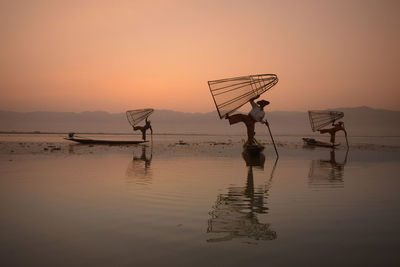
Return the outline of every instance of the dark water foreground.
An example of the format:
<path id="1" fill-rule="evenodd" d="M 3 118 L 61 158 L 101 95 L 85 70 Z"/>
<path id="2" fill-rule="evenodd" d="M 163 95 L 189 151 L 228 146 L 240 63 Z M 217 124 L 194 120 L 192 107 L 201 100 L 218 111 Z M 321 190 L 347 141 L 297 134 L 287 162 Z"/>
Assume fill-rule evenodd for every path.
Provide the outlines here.
<path id="1" fill-rule="evenodd" d="M 3 145 L 3 150 L 0 154 L 0 266 L 249 266 L 399 266 L 400 232 L 400 153 L 398 149 L 370 147 L 332 150 L 328 149 L 308 149 L 298 145 L 279 146 L 281 157 L 276 162 L 273 150 L 269 145 L 262 156 L 252 158 L 242 152 L 239 144 L 187 143 L 181 142 L 140 146 L 118 147 L 95 147 L 67 144 L 19 143 Z"/>

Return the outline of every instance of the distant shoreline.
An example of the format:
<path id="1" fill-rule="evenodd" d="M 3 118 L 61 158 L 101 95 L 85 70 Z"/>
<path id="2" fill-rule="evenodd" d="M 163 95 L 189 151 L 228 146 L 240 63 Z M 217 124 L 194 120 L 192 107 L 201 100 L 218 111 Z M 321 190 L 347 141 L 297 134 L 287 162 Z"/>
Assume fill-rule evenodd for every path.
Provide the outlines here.
<path id="1" fill-rule="evenodd" d="M 173 136 L 177 135 L 182 136 L 245 136 L 245 134 L 205 134 L 201 133 L 197 134 L 191 133 L 155 133 L 152 135 L 163 136 Z M 63 134 L 67 135 L 71 132 L 52 132 L 30 131 L 0 131 L 0 134 Z M 74 132 L 75 134 L 96 135 L 138 135 L 140 134 L 125 132 L 127 133 L 104 132 Z M 400 135 L 348 135 L 348 137 L 374 137 L 393 138 L 400 137 Z M 305 134 L 276 134 L 273 136 L 291 136 L 296 137 L 311 136 L 316 137 L 324 135 L 309 133 L 311 134 Z"/>

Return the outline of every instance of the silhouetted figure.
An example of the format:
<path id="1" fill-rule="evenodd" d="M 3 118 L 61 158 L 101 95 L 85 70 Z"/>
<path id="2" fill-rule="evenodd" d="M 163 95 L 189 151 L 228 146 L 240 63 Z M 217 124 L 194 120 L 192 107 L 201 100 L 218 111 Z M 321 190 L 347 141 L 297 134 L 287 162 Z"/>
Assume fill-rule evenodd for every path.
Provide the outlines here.
<path id="1" fill-rule="evenodd" d="M 334 145 L 335 143 L 335 138 L 336 132 L 340 131 L 344 131 L 346 138 L 347 141 L 347 133 L 344 127 L 344 123 L 341 121 L 337 122 L 339 123 L 333 124 L 331 125 L 334 127 L 327 129 L 322 129 L 318 131 L 322 134 L 327 133 L 329 133 L 331 137 L 330 140 L 331 144 Z"/>
<path id="2" fill-rule="evenodd" d="M 271 102 L 265 100 L 261 100 L 256 102 L 253 101 L 258 98 L 260 97 L 258 96 L 248 100 L 252 107 L 252 110 L 247 115 L 245 114 L 235 114 L 231 116 L 227 115 L 226 116 L 225 118 L 229 120 L 230 125 L 242 122 L 246 125 L 247 131 L 248 141 L 248 145 L 252 145 L 254 144 L 255 128 L 255 123 L 258 122 L 265 124 L 268 122 L 264 119 L 265 113 L 263 108 Z"/>
<path id="3" fill-rule="evenodd" d="M 142 138 L 145 142 L 146 138 L 146 133 L 147 129 L 150 129 L 151 133 L 152 136 L 153 133 L 151 125 L 151 121 L 149 121 L 146 117 L 145 121 L 145 125 L 143 126 L 134 126 L 133 129 L 135 131 L 140 130 L 142 133 Z"/>

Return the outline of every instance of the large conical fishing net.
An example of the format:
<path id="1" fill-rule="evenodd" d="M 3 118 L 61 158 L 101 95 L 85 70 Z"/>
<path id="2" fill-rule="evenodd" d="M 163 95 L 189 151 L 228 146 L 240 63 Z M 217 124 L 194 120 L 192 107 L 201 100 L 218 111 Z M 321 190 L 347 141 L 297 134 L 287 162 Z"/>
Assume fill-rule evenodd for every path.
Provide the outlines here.
<path id="1" fill-rule="evenodd" d="M 144 120 L 154 112 L 154 109 L 138 109 L 136 110 L 132 110 L 126 111 L 126 115 L 129 122 L 132 126 L 136 126 L 136 125 Z"/>
<path id="2" fill-rule="evenodd" d="M 337 120 L 344 117 L 344 113 L 339 111 L 325 111 L 316 110 L 312 111 L 308 111 L 312 131 L 316 131 L 319 130 L 328 125 L 331 124 Z"/>
<path id="3" fill-rule="evenodd" d="M 252 98 L 260 95 L 274 86 L 278 81 L 277 75 L 273 74 L 261 74 L 257 75 L 244 76 L 219 80 L 209 81 L 208 84 L 216 106 L 218 112 L 221 119 L 225 117 L 225 115 L 230 114 L 245 104 Z"/>

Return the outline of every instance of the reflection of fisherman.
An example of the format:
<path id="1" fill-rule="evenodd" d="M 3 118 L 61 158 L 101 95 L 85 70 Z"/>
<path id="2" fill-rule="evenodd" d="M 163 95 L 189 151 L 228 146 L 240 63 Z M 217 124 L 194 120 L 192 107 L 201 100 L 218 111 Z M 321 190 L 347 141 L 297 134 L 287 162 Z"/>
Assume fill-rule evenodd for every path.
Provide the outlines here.
<path id="1" fill-rule="evenodd" d="M 316 188 L 342 188 L 344 185 L 344 168 L 347 162 L 348 150 L 346 152 L 344 160 L 341 162 L 337 162 L 335 156 L 335 149 L 330 150 L 330 157 L 328 161 L 327 159 L 313 160 L 311 163 L 309 175 L 308 174 L 309 180 L 309 185 Z"/>
<path id="2" fill-rule="evenodd" d="M 257 101 L 255 104 L 254 100 L 260 97 L 258 96 L 255 97 L 249 100 L 250 103 L 252 107 L 252 109 L 248 115 L 242 114 L 235 114 L 231 116 L 227 114 L 225 118 L 230 120 L 229 121 L 230 125 L 235 124 L 239 122 L 243 122 L 246 126 L 247 127 L 248 143 L 249 145 L 254 144 L 255 128 L 255 123 L 258 122 L 265 124 L 269 123 L 264 119 L 265 114 L 264 110 L 263 110 L 265 106 L 269 104 L 269 101 L 263 100 Z"/>
<path id="3" fill-rule="evenodd" d="M 347 160 L 347 152 L 346 155 L 345 162 L 341 163 L 336 162 L 335 153 L 336 152 L 332 149 L 330 152 L 330 160 L 328 161 L 331 165 L 332 169 L 336 170 L 342 173 Z"/>
<path id="4" fill-rule="evenodd" d="M 338 163 L 336 160 L 335 155 L 335 151 L 332 149 L 330 152 L 330 159 L 328 160 L 320 160 L 321 165 L 323 165 L 325 163 L 330 164 L 331 170 L 331 174 L 330 172 L 329 178 L 335 179 L 344 177 L 343 176 L 343 172 L 345 164 L 346 166 L 347 156 L 347 152 L 345 159 L 343 163 Z"/>
<path id="5" fill-rule="evenodd" d="M 134 183 L 142 185 L 148 185 L 152 183 L 152 172 L 151 168 L 152 152 L 151 148 L 150 153 L 146 153 L 147 146 L 143 145 L 141 149 L 141 155 L 136 155 L 135 150 L 133 154 L 133 158 L 128 167 L 126 171 L 126 178 L 128 183 Z"/>
<path id="6" fill-rule="evenodd" d="M 344 123 L 341 121 L 340 120 L 337 124 L 333 123 L 332 126 L 334 127 L 327 129 L 322 129 L 318 131 L 322 134 L 327 133 L 329 133 L 331 137 L 330 140 L 333 146 L 335 143 L 335 138 L 336 132 L 343 130 L 347 139 L 347 133 L 344 127 Z"/>
<path id="7" fill-rule="evenodd" d="M 207 233 L 225 234 L 226 235 L 208 239 L 207 242 L 215 242 L 228 241 L 237 238 L 249 238 L 257 240 L 273 240 L 277 238 L 277 233 L 271 229 L 270 223 L 261 223 L 258 219 L 257 214 L 268 214 L 268 207 L 266 207 L 267 193 L 269 186 L 265 188 L 261 186 L 254 187 L 253 167 L 258 167 L 263 168 L 265 160 L 265 156 L 261 153 L 258 159 L 242 153 L 248 167 L 248 173 L 245 187 L 235 186 L 229 187 L 228 194 L 219 194 L 213 209 L 210 213 L 211 217 L 208 221 L 208 226 Z"/>
<path id="8" fill-rule="evenodd" d="M 144 161 L 145 163 L 145 169 L 149 168 L 150 166 L 150 165 L 152 158 L 152 154 L 151 152 L 150 157 L 147 157 L 146 152 L 146 146 L 142 146 L 142 152 L 140 157 L 133 156 L 133 161 Z"/>
<path id="9" fill-rule="evenodd" d="M 139 130 L 142 132 L 142 139 L 145 140 L 146 140 L 146 133 L 147 129 L 150 129 L 152 135 L 153 133 L 151 125 L 151 121 L 148 121 L 146 117 L 145 121 L 145 125 L 143 126 L 133 126 L 133 129 L 134 131 Z"/>

